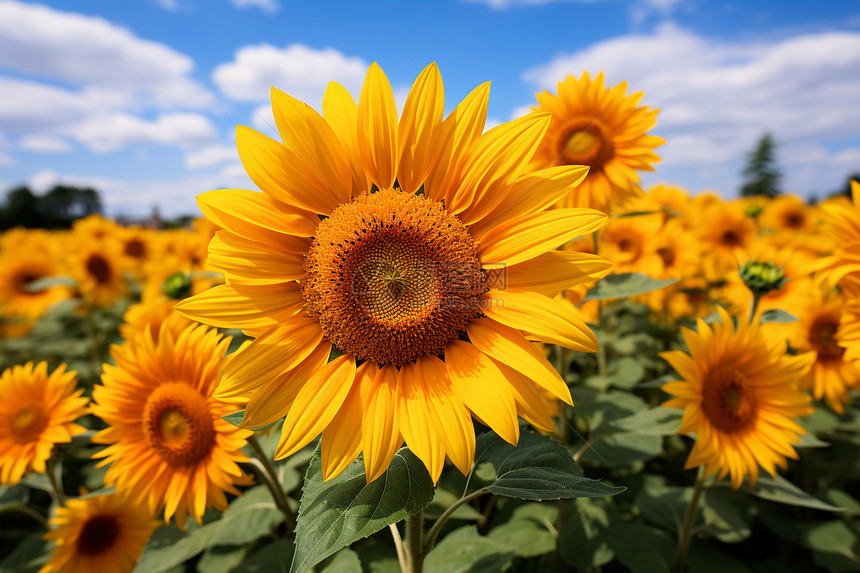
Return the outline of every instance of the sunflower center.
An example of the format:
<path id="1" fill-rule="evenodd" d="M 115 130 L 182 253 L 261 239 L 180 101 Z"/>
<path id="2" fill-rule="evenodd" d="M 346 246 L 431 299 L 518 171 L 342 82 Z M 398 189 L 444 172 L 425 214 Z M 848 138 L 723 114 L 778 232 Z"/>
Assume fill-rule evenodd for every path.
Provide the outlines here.
<path id="1" fill-rule="evenodd" d="M 592 117 L 574 117 L 560 131 L 561 136 L 559 141 L 558 150 L 562 163 L 580 165 L 588 165 L 592 167 L 602 167 L 614 154 L 614 145 L 605 128 L 599 120 Z"/>
<path id="2" fill-rule="evenodd" d="M 215 431 L 211 413 L 206 398 L 189 385 L 182 383 L 167 383 L 159 386 L 152 392 L 145 405 L 142 419 L 143 433 L 148 444 L 171 466 L 187 466 L 195 464 L 209 455 L 215 443 Z"/>
<path id="3" fill-rule="evenodd" d="M 29 291 L 27 287 L 32 283 L 41 278 L 41 276 L 31 271 L 27 270 L 19 273 L 14 279 L 14 287 L 17 293 L 25 295 L 33 295 L 40 294 Z"/>
<path id="4" fill-rule="evenodd" d="M 87 260 L 85 265 L 88 274 L 94 278 L 100 284 L 106 284 L 112 279 L 112 271 L 110 263 L 105 258 L 98 254 L 92 254 Z"/>
<path id="5" fill-rule="evenodd" d="M 45 428 L 47 420 L 43 412 L 42 408 L 35 404 L 30 404 L 18 410 L 11 418 L 11 432 L 13 436 L 20 443 L 28 443 L 34 441 L 41 433 Z"/>
<path id="6" fill-rule="evenodd" d="M 784 224 L 786 228 L 793 229 L 801 229 L 804 225 L 805 222 L 804 217 L 801 213 L 794 212 L 787 214 L 784 218 Z"/>
<path id="7" fill-rule="evenodd" d="M 447 213 L 440 203 L 395 189 L 387 189 L 358 197 L 351 203 L 340 206 L 319 225 L 305 264 L 306 278 L 301 285 L 308 313 L 317 319 L 325 335 L 340 350 L 377 363 L 401 365 L 427 355 L 439 355 L 447 343 L 458 338 L 468 322 L 480 315 L 480 297 L 486 289 L 474 242 L 462 223 L 454 216 Z"/>
<path id="8" fill-rule="evenodd" d="M 728 367 L 717 368 L 704 379 L 702 406 L 704 413 L 712 424 L 717 428 L 725 432 L 733 432 L 740 431 L 754 421 L 756 412 L 755 395 L 745 376 L 741 373 Z"/>
<path id="9" fill-rule="evenodd" d="M 742 242 L 739 234 L 733 230 L 727 230 L 722 234 L 721 238 L 721 242 L 724 246 L 731 247 L 735 247 L 740 246 Z"/>
<path id="10" fill-rule="evenodd" d="M 670 247 L 665 247 L 657 249 L 657 253 L 663 261 L 666 267 L 670 267 L 674 264 L 676 257 L 675 251 Z"/>
<path id="11" fill-rule="evenodd" d="M 120 525 L 115 517 L 108 515 L 97 515 L 90 518 L 84 523 L 77 540 L 77 548 L 78 552 L 87 555 L 98 555 L 110 549 L 118 539 L 120 531 Z"/>
<path id="12" fill-rule="evenodd" d="M 141 240 L 137 238 L 133 238 L 126 242 L 124 246 L 124 254 L 130 257 L 135 258 L 143 258 L 146 252 L 145 244 Z"/>
<path id="13" fill-rule="evenodd" d="M 810 329 L 810 341 L 817 353 L 819 361 L 826 362 L 841 360 L 845 351 L 838 343 L 836 336 L 839 327 L 839 323 L 830 316 L 821 316 L 814 321 Z"/>

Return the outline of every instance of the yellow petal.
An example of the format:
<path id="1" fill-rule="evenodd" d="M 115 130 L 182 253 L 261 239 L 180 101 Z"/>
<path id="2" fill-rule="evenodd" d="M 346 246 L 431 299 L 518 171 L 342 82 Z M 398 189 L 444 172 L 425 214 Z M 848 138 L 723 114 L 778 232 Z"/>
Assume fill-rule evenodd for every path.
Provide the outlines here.
<path id="1" fill-rule="evenodd" d="M 363 406 L 362 433 L 362 445 L 367 483 L 373 481 L 384 473 L 403 441 L 398 424 L 398 407 L 399 397 L 397 368 L 390 364 L 382 366 L 371 382 L 363 384 L 361 390 L 361 401 Z"/>
<path id="2" fill-rule="evenodd" d="M 439 153 L 444 106 L 444 90 L 441 76 L 435 63 L 427 66 L 415 81 L 405 103 L 398 131 L 398 144 L 400 148 L 400 162 L 397 173 L 399 183 L 405 192 L 413 193 L 418 190 L 434 166 Z"/>
<path id="3" fill-rule="evenodd" d="M 261 428 L 271 424 L 287 415 L 291 405 L 300 391 L 313 374 L 327 364 L 331 349 L 331 344 L 324 340 L 309 356 L 296 367 L 266 383 L 254 392 L 246 406 L 242 426 L 246 428 Z"/>
<path id="4" fill-rule="evenodd" d="M 298 393 L 285 420 L 275 459 L 282 459 L 296 452 L 312 441 L 327 427 L 338 411 L 352 386 L 356 373 L 355 358 L 350 355 L 344 355 L 326 364 L 312 376 Z"/>
<path id="5" fill-rule="evenodd" d="M 425 195 L 436 201 L 447 199 L 453 188 L 460 180 L 459 167 L 465 156 L 466 151 L 475 139 L 481 135 L 485 124 L 489 94 L 489 81 L 475 88 L 449 115 L 443 123 L 440 142 L 444 143 L 436 168 L 431 173 L 425 183 Z"/>
<path id="6" fill-rule="evenodd" d="M 569 208 L 570 209 L 556 209 L 532 215 L 526 215 L 509 220 L 490 230 L 481 238 L 478 248 L 478 254 L 484 268 L 493 268 L 520 263 L 552 250 L 573 239 L 593 232 L 605 225 L 608 219 L 607 215 L 597 210 Z"/>
<path id="7" fill-rule="evenodd" d="M 322 103 L 324 117 L 335 133 L 346 151 L 353 180 L 353 195 L 366 192 L 370 189 L 366 174 L 359 158 L 357 150 L 356 132 L 357 126 L 357 106 L 353 98 L 343 86 L 335 82 L 329 82 Z"/>
<path id="8" fill-rule="evenodd" d="M 536 293 L 519 293 L 491 290 L 486 294 L 487 302 L 482 308 L 486 316 L 509 327 L 533 334 L 543 342 L 558 344 L 576 350 L 586 352 L 596 352 L 599 345 L 594 334 L 576 314 L 573 310 L 555 300 Z"/>
<path id="9" fill-rule="evenodd" d="M 446 207 L 449 212 L 458 214 L 464 224 L 469 225 L 481 220 L 505 199 L 505 191 L 513 183 L 529 160 L 543 137 L 549 124 L 550 113 L 532 113 L 512 121 L 504 123 L 491 129 L 480 137 L 470 148 L 465 163 L 462 168 L 463 174 L 462 182 L 454 193 Z"/>
<path id="10" fill-rule="evenodd" d="M 551 412 L 544 398 L 527 377 L 502 363 L 493 360 L 510 385 L 517 403 L 517 409 L 520 416 L 540 430 L 549 433 L 554 432 L 555 428 Z"/>
<path id="11" fill-rule="evenodd" d="M 383 70 L 374 62 L 368 70 L 359 100 L 357 122 L 357 147 L 362 164 L 371 181 L 381 188 L 391 187 L 396 177 L 398 165 L 398 156 L 397 133 L 398 127 L 396 106 L 391 86 Z"/>
<path id="12" fill-rule="evenodd" d="M 516 445 L 519 435 L 516 404 L 511 388 L 504 376 L 489 357 L 477 350 L 472 344 L 458 340 L 447 344 L 445 351 L 445 362 L 455 395 L 462 400 L 464 404 L 500 436 L 511 444 Z"/>
<path id="13" fill-rule="evenodd" d="M 217 231 L 209 245 L 209 253 L 206 263 L 207 267 L 223 272 L 229 283 L 254 284 L 267 284 L 282 283 L 304 278 L 304 257 L 296 253 L 284 252 L 273 253 L 265 245 L 243 238 L 228 231 Z"/>
<path id="14" fill-rule="evenodd" d="M 186 316 L 202 323 L 221 328 L 235 328 L 247 330 L 265 329 L 277 325 L 301 312 L 304 302 L 296 282 L 269 285 L 219 285 L 180 302 L 173 308 Z"/>
<path id="15" fill-rule="evenodd" d="M 605 258 L 595 255 L 573 251 L 551 251 L 524 262 L 500 269 L 491 269 L 486 276 L 493 277 L 492 287 L 513 292 L 534 292 L 553 298 L 562 291 L 584 283 L 594 281 L 608 274 L 613 264 Z"/>
<path id="16" fill-rule="evenodd" d="M 310 168 L 294 150 L 245 126 L 238 126 L 236 134 L 238 152 L 248 175 L 260 189 L 274 198 L 289 205 L 308 210 L 314 213 L 328 215 L 339 203 L 333 189 L 316 173 Z"/>
<path id="17" fill-rule="evenodd" d="M 423 378 L 423 369 L 415 363 L 410 363 L 403 366 L 400 371 L 401 376 L 398 409 L 400 431 L 410 449 L 426 466 L 434 483 L 437 482 L 444 465 L 445 453 L 444 444 L 440 434 L 446 431 L 442 421 L 435 411 L 443 405 L 437 403 L 437 396 L 430 392 Z"/>
<path id="18" fill-rule="evenodd" d="M 294 151 L 304 162 L 307 168 L 319 177 L 329 188 L 338 202 L 343 203 L 348 202 L 351 197 L 352 177 L 349 166 L 345 160 L 346 152 L 332 128 L 318 112 L 306 104 L 273 87 L 271 91 L 271 95 L 274 117 L 284 145 Z"/>
<path id="19" fill-rule="evenodd" d="M 340 474 L 351 462 L 355 460 L 361 451 L 362 445 L 362 429 L 363 405 L 361 399 L 361 388 L 372 381 L 378 371 L 378 367 L 374 363 L 366 362 L 356 370 L 356 378 L 350 391 L 336 415 L 322 433 L 321 446 L 321 461 L 324 481 Z"/>
<path id="20" fill-rule="evenodd" d="M 465 328 L 472 344 L 483 353 L 525 375 L 554 395 L 568 404 L 573 405 L 570 391 L 566 383 L 537 347 L 523 336 L 521 332 L 490 319 L 485 318 L 471 321 Z"/>

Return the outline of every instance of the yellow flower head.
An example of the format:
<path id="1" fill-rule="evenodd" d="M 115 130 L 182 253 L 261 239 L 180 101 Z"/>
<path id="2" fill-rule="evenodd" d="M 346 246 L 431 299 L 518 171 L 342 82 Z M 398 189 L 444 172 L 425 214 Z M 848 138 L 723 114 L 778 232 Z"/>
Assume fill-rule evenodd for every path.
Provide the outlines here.
<path id="1" fill-rule="evenodd" d="M 697 331 L 682 329 L 689 352 L 675 351 L 661 353 L 683 379 L 665 384 L 662 389 L 674 397 L 663 405 L 684 410 L 680 433 L 696 433 L 696 440 L 686 464 L 687 469 L 704 464 L 707 474 L 718 473 L 718 480 L 729 474 L 734 488 L 739 488 L 746 475 L 754 486 L 760 467 L 775 476 L 775 466 L 786 467 L 786 457 L 797 458 L 792 445 L 799 442 L 799 435 L 807 432 L 791 419 L 810 413 L 809 400 L 797 387 L 798 380 L 810 366 L 810 355 L 787 356 L 785 343 L 767 339 L 756 325 L 749 326 L 742 321 L 736 329 L 728 312 L 719 307 L 721 321 L 710 326 L 699 318 Z"/>
<path id="2" fill-rule="evenodd" d="M 239 495 L 233 484 L 250 483 L 236 463 L 248 461 L 241 450 L 250 431 L 242 430 L 223 420 L 222 416 L 236 411 L 236 407 L 211 396 L 225 361 L 224 354 L 231 340 L 201 325 L 189 326 L 175 339 L 167 324 L 163 324 L 155 343 L 148 330 L 136 343 L 112 347 L 112 354 L 117 366 L 105 364 L 101 385 L 94 388 L 92 411 L 110 426 L 92 438 L 96 443 L 111 444 L 94 457 L 105 458 L 102 464 L 112 463 L 105 477 L 106 484 L 116 484 L 118 491 L 128 492 L 135 502 L 148 501 L 150 512 L 155 513 L 164 507 L 165 522 L 174 514 L 180 527 L 184 527 L 186 516 L 190 514 L 199 522 L 205 509 L 211 506 L 223 510 L 228 506 L 224 492 Z"/>
<path id="3" fill-rule="evenodd" d="M 710 280 L 720 279 L 727 272 L 734 271 L 740 262 L 746 260 L 748 251 L 756 236 L 755 224 L 745 213 L 741 203 L 720 203 L 710 204 L 695 213 L 700 245 L 706 256 L 703 262 L 706 277 Z"/>
<path id="4" fill-rule="evenodd" d="M 822 260 L 820 265 L 822 278 L 826 280 L 829 285 L 837 284 L 856 298 L 860 296 L 860 247 L 860 183 L 852 180 L 851 184 L 852 194 L 852 202 L 842 201 L 833 201 L 825 202 L 822 206 L 825 216 L 825 228 L 822 233 L 832 240 L 836 249 L 832 255 Z"/>
<path id="5" fill-rule="evenodd" d="M 578 80 L 572 75 L 558 84 L 558 94 L 554 95 L 545 90 L 537 95 L 538 107 L 531 107 L 536 112 L 552 112 L 552 118 L 548 129 L 533 158 L 533 167 L 540 168 L 562 165 L 588 165 L 590 169 L 586 180 L 573 192 L 564 197 L 560 204 L 564 206 L 589 207 L 608 211 L 614 203 L 623 202 L 640 193 L 638 171 L 654 171 L 652 164 L 661 160 L 652 150 L 665 143 L 664 139 L 646 133 L 656 125 L 656 117 L 659 111 L 646 106 L 637 107 L 644 94 L 638 92 L 626 96 L 627 84 L 623 82 L 612 88 L 605 88 L 602 71 L 592 80 L 587 71 Z"/>
<path id="6" fill-rule="evenodd" d="M 128 293 L 128 284 L 125 278 L 123 261 L 119 245 L 112 237 L 101 241 L 87 240 L 78 235 L 73 251 L 68 260 L 69 272 L 77 282 L 78 292 L 92 305 L 98 307 L 106 307 Z"/>
<path id="7" fill-rule="evenodd" d="M 50 560 L 41 569 L 39 573 L 131 573 L 144 547 L 157 524 L 145 508 L 131 503 L 123 495 L 109 494 L 68 500 L 65 505 L 56 510 L 56 515 L 50 521 L 52 528 L 44 537 L 55 541 L 56 545 Z"/>
<path id="8" fill-rule="evenodd" d="M 6 369 L 0 376 L 0 483 L 7 485 L 15 484 L 27 473 L 32 470 L 42 473 L 46 472 L 46 461 L 51 457 L 54 444 L 70 442 L 72 437 L 83 433 L 86 429 L 74 422 L 87 413 L 88 398 L 82 396 L 84 390 L 76 390 L 76 371 L 65 371 L 65 363 L 48 375 L 47 362 L 41 362 L 35 366 L 31 363 Z"/>
<path id="9" fill-rule="evenodd" d="M 123 324 L 119 326 L 121 336 L 128 342 L 142 336 L 148 330 L 157 344 L 161 325 L 166 323 L 175 340 L 185 328 L 194 323 L 173 308 L 177 302 L 162 295 L 147 296 L 139 303 L 131 305 L 123 316 Z"/>
<path id="10" fill-rule="evenodd" d="M 72 292 L 68 286 L 58 285 L 35 291 L 30 288 L 37 280 L 64 274 L 62 266 L 50 252 L 36 252 L 27 246 L 23 246 L 18 249 L 7 251 L 0 254 L 0 311 L 3 317 L 21 317 L 30 321 L 40 318 L 50 306 L 71 296 Z"/>
<path id="11" fill-rule="evenodd" d="M 228 283 L 179 303 L 177 309 L 199 322 L 227 328 L 240 328 L 257 339 L 228 362 L 216 396 L 248 400 L 244 424 L 258 428 L 286 416 L 276 458 L 292 455 L 322 433 L 322 460 L 325 477 L 337 475 L 363 450 L 368 482 L 382 474 L 404 440 L 438 480 L 446 455 L 465 474 L 471 469 L 475 446 L 472 413 L 512 444 L 519 440 L 518 414 L 542 429 L 553 426 L 540 386 L 570 404 L 570 390 L 530 339 L 594 352 L 597 339 L 577 315 L 552 297 L 563 290 L 606 274 L 610 263 L 593 255 L 554 251 L 557 247 L 604 224 L 606 215 L 589 209 L 549 209 L 586 175 L 584 167 L 566 166 L 531 172 L 526 168 L 549 123 L 549 114 L 532 114 L 484 132 L 489 86 L 479 86 L 443 120 L 444 98 L 441 77 L 435 65 L 427 66 L 413 85 L 399 121 L 391 86 L 378 65 L 370 67 L 357 105 L 341 85 L 330 83 L 323 102 L 323 116 L 283 92 L 272 90 L 274 114 L 283 144 L 244 127 L 237 130 L 238 151 L 250 177 L 264 192 L 218 189 L 198 198 L 204 214 L 220 227 L 209 247 L 209 266 L 224 272 Z"/>
<path id="12" fill-rule="evenodd" d="M 663 225 L 663 218 L 661 214 L 649 214 L 617 218 L 610 221 L 599 237 L 599 253 L 611 261 L 615 272 L 619 273 L 632 272 L 638 272 L 651 276 L 656 276 L 660 275 L 664 265 L 662 256 L 657 252 L 657 244 L 655 240 Z"/>

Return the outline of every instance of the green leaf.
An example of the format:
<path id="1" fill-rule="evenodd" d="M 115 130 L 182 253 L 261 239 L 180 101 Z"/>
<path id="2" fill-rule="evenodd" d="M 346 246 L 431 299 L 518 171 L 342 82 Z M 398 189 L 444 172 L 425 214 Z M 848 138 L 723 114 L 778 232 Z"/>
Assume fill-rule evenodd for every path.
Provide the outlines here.
<path id="1" fill-rule="evenodd" d="M 56 286 L 61 286 L 74 287 L 78 285 L 74 278 L 66 276 L 51 276 L 35 280 L 25 285 L 24 290 L 31 293 L 38 293 Z"/>
<path id="2" fill-rule="evenodd" d="M 243 421 L 245 413 L 245 409 L 223 416 L 221 418 L 235 426 L 240 427 Z M 254 428 L 242 428 L 247 429 L 254 431 L 260 431 L 268 428 L 280 422 L 282 420 L 277 420 L 265 426 Z"/>
<path id="3" fill-rule="evenodd" d="M 805 527 L 803 544 L 813 550 L 813 560 L 818 565 L 833 570 L 860 570 L 860 560 L 855 549 L 858 545 L 857 536 L 849 525 L 841 521 L 828 521 L 814 524 Z"/>
<path id="4" fill-rule="evenodd" d="M 246 560 L 241 564 L 231 570 L 230 573 L 287 573 L 294 550 L 294 546 L 291 542 L 284 540 L 276 540 L 275 542 L 268 544 L 257 550 Z"/>
<path id="5" fill-rule="evenodd" d="M 842 508 L 828 504 L 808 494 L 778 474 L 775 479 L 767 475 L 760 476 L 755 486 L 750 488 L 747 479 L 740 490 L 762 499 L 779 503 L 833 512 L 842 512 Z M 714 486 L 731 487 L 727 482 L 719 481 Z"/>
<path id="6" fill-rule="evenodd" d="M 706 532 L 724 543 L 736 543 L 746 540 L 751 534 L 751 524 L 757 509 L 756 505 L 751 503 L 745 494 L 724 488 L 711 488 L 705 492 L 702 502 L 702 511 L 705 522 Z"/>
<path id="7" fill-rule="evenodd" d="M 676 539 L 665 532 L 645 525 L 626 522 L 612 523 L 611 534 L 607 536 L 608 544 L 618 560 L 633 573 L 669 573 L 676 557 Z"/>
<path id="8" fill-rule="evenodd" d="M 643 490 L 638 494 L 635 500 L 635 505 L 647 521 L 667 531 L 674 533 L 680 529 L 692 496 L 693 487 L 650 487 Z M 701 520 L 698 517 L 701 512 L 700 505 L 694 525 Z"/>
<path id="9" fill-rule="evenodd" d="M 36 573 L 50 558 L 52 545 L 42 539 L 42 533 L 28 536 L 16 544 L 15 548 L 0 562 L 0 573 Z"/>
<path id="10" fill-rule="evenodd" d="M 676 409 L 657 406 L 652 408 L 621 419 L 610 422 L 613 426 L 623 431 L 632 432 L 642 435 L 654 435 L 659 436 L 677 434 L 680 429 L 683 411 Z"/>
<path id="11" fill-rule="evenodd" d="M 370 483 L 366 483 L 363 459 L 359 457 L 339 475 L 327 481 L 323 481 L 319 446 L 314 454 L 306 474 L 296 530 L 296 551 L 290 572 L 303 573 L 327 557 L 357 540 L 368 536 L 388 525 L 400 521 L 424 508 L 433 498 L 434 488 L 428 472 L 421 461 L 405 447 L 399 450 L 384 475 Z"/>
<path id="12" fill-rule="evenodd" d="M 640 360 L 630 356 L 624 356 L 610 363 L 607 374 L 612 386 L 629 390 L 638 384 L 645 377 L 645 369 Z"/>
<path id="13" fill-rule="evenodd" d="M 556 549 L 555 523 L 558 515 L 558 507 L 554 504 L 526 503 L 516 508 L 507 521 L 489 532 L 488 538 L 498 542 L 502 546 L 514 551 L 517 556 L 527 558 L 535 557 L 549 553 Z"/>
<path id="14" fill-rule="evenodd" d="M 205 550 L 197 564 L 197 570 L 202 573 L 230 573 L 237 566 L 243 562 L 247 554 L 248 547 L 243 546 L 223 545 L 221 546 L 211 547 Z"/>
<path id="15" fill-rule="evenodd" d="M 677 279 L 660 280 L 652 278 L 640 273 L 621 273 L 619 274 L 611 274 L 599 280 L 587 293 L 583 300 L 602 300 L 629 297 L 661 289 L 676 283 Z"/>
<path id="16" fill-rule="evenodd" d="M 461 498 L 460 494 L 452 492 L 443 488 L 441 483 L 437 488 L 432 502 L 426 507 L 423 513 L 425 519 L 437 519 L 451 506 Z M 476 521 L 482 519 L 482 514 L 471 505 L 467 503 L 458 507 L 449 517 L 449 519 L 459 520 Z"/>
<path id="17" fill-rule="evenodd" d="M 182 563 L 206 549 L 218 545 L 240 545 L 248 543 L 268 534 L 285 519 L 282 513 L 271 500 L 271 495 L 267 488 L 261 485 L 250 489 L 241 497 L 234 500 L 220 518 L 200 526 L 192 522 L 188 524 L 185 531 L 180 531 L 175 524 L 159 528 L 149 540 L 137 565 L 136 573 L 154 573 L 164 571 L 175 565 Z"/>
<path id="18" fill-rule="evenodd" d="M 776 309 L 772 309 L 763 312 L 760 321 L 762 324 L 767 323 L 789 323 L 797 321 L 797 317 L 783 310 Z"/>
<path id="19" fill-rule="evenodd" d="M 829 447 L 829 443 L 818 439 L 815 435 L 811 434 L 804 434 L 800 436 L 800 443 L 794 445 L 795 448 L 820 448 Z"/>
<path id="20" fill-rule="evenodd" d="M 601 497 L 615 495 L 622 492 L 626 488 L 608 486 L 597 480 L 585 478 L 565 447 L 549 437 L 522 431 L 517 448 L 512 446 L 493 433 L 489 432 L 482 434 L 477 441 L 475 465 L 472 481 L 493 494 L 537 501 L 548 499 L 566 499 L 582 497 Z"/>
<path id="21" fill-rule="evenodd" d="M 638 384 L 637 388 L 660 388 L 668 382 L 677 380 L 681 379 L 679 375 L 673 372 L 662 375 L 655 379 L 649 380 Z"/>
<path id="22" fill-rule="evenodd" d="M 327 563 L 320 573 L 362 573 L 362 567 L 358 555 L 353 551 L 345 547 L 335 554 Z"/>
<path id="23" fill-rule="evenodd" d="M 618 511 L 613 503 L 607 500 L 578 499 L 565 505 L 563 524 L 558 541 L 558 552 L 567 563 L 573 567 L 586 568 L 600 567 L 613 559 L 614 553 L 607 542 L 613 536 L 611 524 L 619 520 Z"/>
<path id="24" fill-rule="evenodd" d="M 424 562 L 424 573 L 496 573 L 503 570 L 515 555 L 513 551 L 496 541 L 479 535 L 475 526 L 465 526 L 450 533 L 430 551 Z"/>
<path id="25" fill-rule="evenodd" d="M 689 572 L 704 573 L 750 573 L 750 569 L 745 566 L 743 562 L 722 550 L 716 548 L 706 543 L 698 543 L 694 541 L 690 547 L 687 561 L 688 565 L 687 569 Z M 766 568 L 762 571 L 785 571 L 785 563 L 781 560 L 779 569 Z"/>

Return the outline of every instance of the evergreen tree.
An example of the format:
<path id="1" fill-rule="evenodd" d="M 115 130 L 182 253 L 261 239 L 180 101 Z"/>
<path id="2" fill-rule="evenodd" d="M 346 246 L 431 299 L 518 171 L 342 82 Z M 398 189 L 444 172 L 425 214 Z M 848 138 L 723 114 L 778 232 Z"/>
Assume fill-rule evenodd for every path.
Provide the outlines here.
<path id="1" fill-rule="evenodd" d="M 740 191 L 740 196 L 749 196 L 762 195 L 772 198 L 780 194 L 780 187 L 782 175 L 775 162 L 775 143 L 770 133 L 765 133 L 759 140 L 756 146 L 747 158 L 747 164 L 742 173 L 743 177 L 743 184 Z"/>

